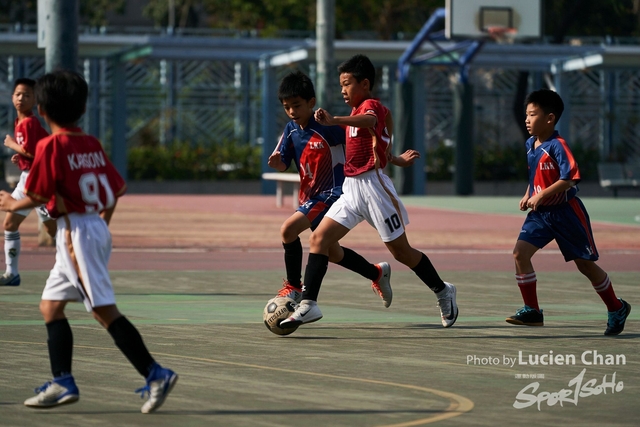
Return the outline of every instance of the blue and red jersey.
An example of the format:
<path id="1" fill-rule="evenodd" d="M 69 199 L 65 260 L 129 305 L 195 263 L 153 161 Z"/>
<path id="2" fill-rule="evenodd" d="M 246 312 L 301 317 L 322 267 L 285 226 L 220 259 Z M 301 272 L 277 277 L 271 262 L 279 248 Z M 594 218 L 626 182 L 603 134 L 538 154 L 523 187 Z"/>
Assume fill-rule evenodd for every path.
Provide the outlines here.
<path id="1" fill-rule="evenodd" d="M 280 153 L 283 162 L 288 168 L 293 160 L 298 170 L 300 177 L 299 203 L 301 205 L 311 198 L 325 192 L 329 196 L 342 194 L 342 185 L 344 181 L 345 146 L 345 132 L 343 128 L 338 126 L 324 126 L 317 123 L 312 115 L 308 124 L 304 129 L 292 121 L 288 122 L 283 132 L 277 149 Z"/>
<path id="2" fill-rule="evenodd" d="M 535 147 L 536 136 L 532 136 L 526 142 L 528 164 L 529 186 L 529 196 L 531 197 L 536 194 L 549 187 L 559 180 L 573 180 L 577 184 L 581 179 L 577 163 L 566 141 L 555 131 L 551 136 L 536 148 Z M 575 185 L 566 191 L 544 199 L 541 204 L 545 206 L 558 205 L 574 198 L 578 190 Z"/>

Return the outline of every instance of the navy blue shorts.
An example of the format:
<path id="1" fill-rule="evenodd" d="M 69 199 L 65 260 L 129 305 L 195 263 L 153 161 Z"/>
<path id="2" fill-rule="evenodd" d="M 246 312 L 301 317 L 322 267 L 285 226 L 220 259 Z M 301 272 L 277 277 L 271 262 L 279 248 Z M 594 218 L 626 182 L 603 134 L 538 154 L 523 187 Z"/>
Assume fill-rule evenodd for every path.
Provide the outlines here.
<path id="1" fill-rule="evenodd" d="M 309 220 L 311 224 L 311 230 L 313 231 L 319 224 L 333 203 L 338 200 L 341 194 L 335 194 L 335 192 L 324 192 L 308 200 L 296 209 L 297 211 L 303 213 Z"/>
<path id="2" fill-rule="evenodd" d="M 537 247 L 542 248 L 555 239 L 561 252 L 567 262 L 577 259 L 596 261 L 599 257 L 595 244 L 588 214 L 581 200 L 576 197 L 560 205 L 547 207 L 543 206 L 537 211 L 530 211 L 526 218 L 518 238 Z"/>

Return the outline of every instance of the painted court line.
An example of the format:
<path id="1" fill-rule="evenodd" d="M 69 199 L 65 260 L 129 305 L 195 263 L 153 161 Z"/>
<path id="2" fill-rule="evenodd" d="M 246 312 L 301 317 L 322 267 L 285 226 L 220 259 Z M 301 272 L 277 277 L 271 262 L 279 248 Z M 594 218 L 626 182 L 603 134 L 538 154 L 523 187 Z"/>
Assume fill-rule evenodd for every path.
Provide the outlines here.
<path id="1" fill-rule="evenodd" d="M 435 395 L 449 400 L 450 404 L 442 413 L 432 416 L 402 423 L 385 425 L 380 425 L 377 427 L 410 427 L 428 424 L 447 419 L 456 417 L 472 410 L 474 406 L 473 401 L 460 395 L 440 390 L 408 384 L 346 376 L 327 374 L 312 372 L 298 371 L 298 374 L 337 380 L 379 385 L 418 391 Z M 283 368 L 235 362 L 213 359 L 154 352 L 155 355 L 178 359 L 187 360 L 255 369 L 283 372 L 290 374 L 292 370 Z M 73 347 L 95 350 L 120 351 L 118 349 L 93 346 L 79 345 Z M 17 341 L 0 340 L 0 342 L 8 344 L 17 344 L 42 346 L 42 343 Z"/>

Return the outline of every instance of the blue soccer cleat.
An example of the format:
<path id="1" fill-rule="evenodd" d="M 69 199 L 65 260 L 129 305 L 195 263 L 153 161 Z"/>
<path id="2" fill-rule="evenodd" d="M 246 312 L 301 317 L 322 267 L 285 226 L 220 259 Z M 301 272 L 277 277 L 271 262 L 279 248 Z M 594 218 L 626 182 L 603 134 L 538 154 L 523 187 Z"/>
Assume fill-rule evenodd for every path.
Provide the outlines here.
<path id="1" fill-rule="evenodd" d="M 79 391 L 71 374 L 68 374 L 63 376 L 55 378 L 51 381 L 47 382 L 42 386 L 35 389 L 36 396 L 25 400 L 24 405 L 29 407 L 38 408 L 50 408 L 61 405 L 73 403 L 79 401 Z"/>
<path id="2" fill-rule="evenodd" d="M 145 398 L 145 393 L 149 397 L 142 407 L 141 410 L 142 413 L 149 413 L 153 412 L 161 406 L 177 381 L 178 375 L 170 369 L 162 368 L 159 364 L 155 363 L 146 381 L 147 385 L 136 390 L 136 393 L 141 393 L 141 397 Z"/>

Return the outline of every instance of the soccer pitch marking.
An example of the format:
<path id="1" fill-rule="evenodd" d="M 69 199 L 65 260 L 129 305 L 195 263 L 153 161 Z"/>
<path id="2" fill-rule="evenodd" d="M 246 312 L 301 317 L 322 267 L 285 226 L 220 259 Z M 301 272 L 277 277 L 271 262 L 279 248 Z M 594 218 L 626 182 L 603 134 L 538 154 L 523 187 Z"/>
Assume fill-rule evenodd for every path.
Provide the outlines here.
<path id="1" fill-rule="evenodd" d="M 429 424 L 447 419 L 456 417 L 472 410 L 474 406 L 474 402 L 463 396 L 457 394 L 435 389 L 408 384 L 354 377 L 303 371 L 298 371 L 298 375 L 306 375 L 337 380 L 370 384 L 380 385 L 429 393 L 449 400 L 450 404 L 442 413 L 432 416 L 402 423 L 382 425 L 376 427 L 411 427 Z M 195 361 L 199 362 L 232 366 L 254 369 L 276 371 L 280 372 L 291 373 L 290 369 L 236 362 L 214 359 L 155 352 L 152 354 L 170 358 Z M 74 348 L 79 348 L 95 350 L 118 351 L 120 350 L 109 347 L 103 347 L 80 345 L 74 345 Z M 0 340 L 0 343 L 43 346 L 43 343 L 19 341 Z"/>

